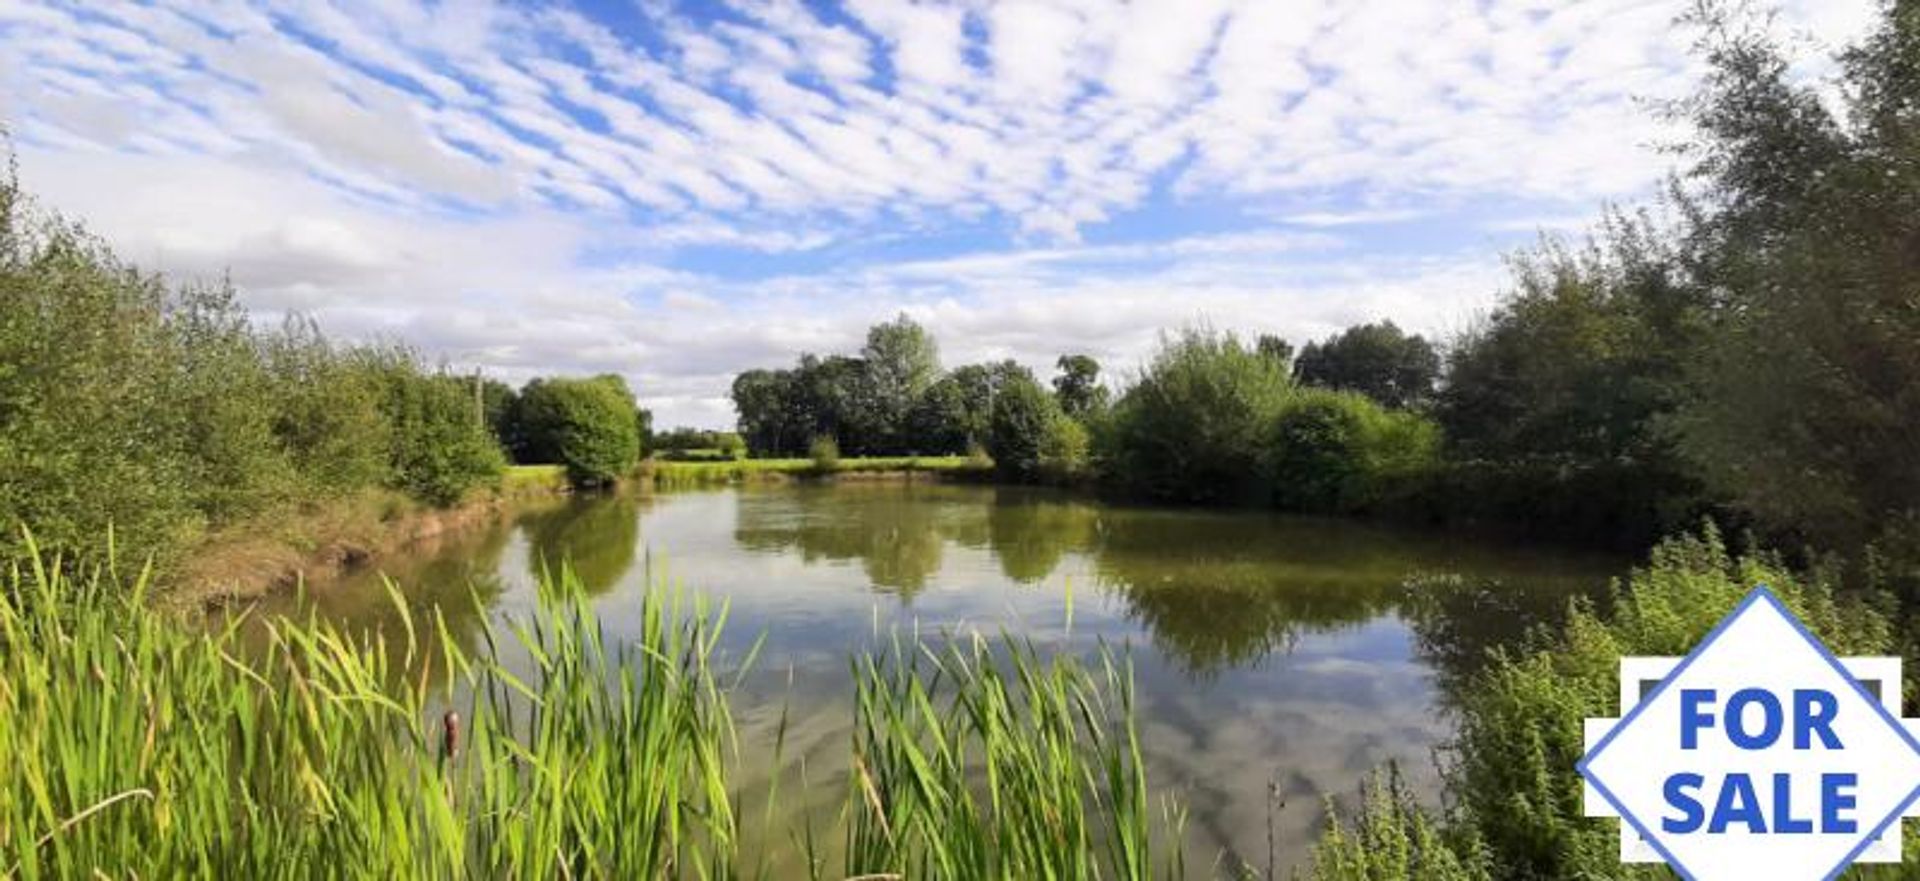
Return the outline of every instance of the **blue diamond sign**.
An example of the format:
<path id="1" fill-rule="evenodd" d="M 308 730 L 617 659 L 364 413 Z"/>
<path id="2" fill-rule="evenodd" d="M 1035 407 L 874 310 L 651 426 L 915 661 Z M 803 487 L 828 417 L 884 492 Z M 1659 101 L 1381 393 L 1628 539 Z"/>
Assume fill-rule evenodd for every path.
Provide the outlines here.
<path id="1" fill-rule="evenodd" d="M 1899 862 L 1901 817 L 1920 810 L 1920 721 L 1899 719 L 1900 663 L 1898 658 L 1836 658 L 1765 586 L 1759 586 L 1686 657 L 1622 659 L 1622 719 L 1587 719 L 1588 750 L 1577 766 L 1587 785 L 1587 813 L 1622 818 L 1621 854 L 1623 862 L 1664 862 L 1691 881 L 1763 878 L 1830 879 L 1857 862 Z"/>

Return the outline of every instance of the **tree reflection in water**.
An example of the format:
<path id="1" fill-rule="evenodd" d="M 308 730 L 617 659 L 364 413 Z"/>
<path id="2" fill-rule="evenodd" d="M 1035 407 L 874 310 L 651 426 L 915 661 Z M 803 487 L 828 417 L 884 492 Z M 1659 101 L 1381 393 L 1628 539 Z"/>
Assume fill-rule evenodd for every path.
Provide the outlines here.
<path id="1" fill-rule="evenodd" d="M 598 493 L 572 497 L 559 506 L 522 515 L 518 521 L 530 544 L 529 574 L 538 583 L 542 567 L 570 566 L 589 596 L 602 596 L 614 588 L 633 566 L 638 552 L 642 498 L 631 493 Z"/>

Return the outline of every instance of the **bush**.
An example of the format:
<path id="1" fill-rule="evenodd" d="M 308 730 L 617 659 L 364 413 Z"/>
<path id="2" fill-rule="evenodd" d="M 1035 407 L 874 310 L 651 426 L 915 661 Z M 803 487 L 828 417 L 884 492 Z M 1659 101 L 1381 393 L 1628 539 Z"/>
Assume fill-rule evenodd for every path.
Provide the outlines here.
<path id="1" fill-rule="evenodd" d="M 519 396 L 520 422 L 531 452 L 544 457 L 548 463 L 565 465 L 570 481 L 577 486 L 596 486 L 611 483 L 628 473 L 638 460 L 640 451 L 637 406 L 623 379 L 605 375 L 588 379 L 552 378 L 531 381 Z"/>
<path id="2" fill-rule="evenodd" d="M 988 450 L 999 471 L 1004 475 L 1017 480 L 1031 480 L 1043 475 L 1045 451 L 1057 420 L 1066 418 L 1060 411 L 1057 401 L 1029 375 L 1019 375 L 1004 383 L 995 395 L 989 423 Z"/>
<path id="3" fill-rule="evenodd" d="M 841 456 L 837 440 L 832 435 L 821 435 L 813 439 L 809 447 L 809 456 L 815 470 L 824 473 L 838 470 Z"/>
<path id="4" fill-rule="evenodd" d="M 1618 660 L 1626 655 L 1684 656 L 1759 583 L 1765 583 L 1838 655 L 1883 655 L 1894 646 L 1893 629 L 1876 596 L 1842 595 L 1817 577 L 1796 574 L 1771 554 L 1731 556 L 1711 526 L 1698 535 L 1667 540 L 1603 604 L 1576 604 L 1563 631 L 1533 650 L 1493 656 L 1483 670 L 1469 677 L 1457 696 L 1458 732 L 1446 755 L 1451 811 L 1439 819 L 1444 840 L 1482 843 L 1497 878 L 1665 877 L 1665 869 L 1642 874 L 1617 863 L 1617 821 L 1583 817 L 1581 779 L 1571 771 L 1584 751 L 1583 718 L 1618 716 Z M 1332 867 L 1371 859 L 1359 851 L 1372 843 L 1335 831 L 1323 840 L 1315 861 Z M 1436 818 L 1401 810 L 1391 815 L 1409 836 Z M 1371 877 L 1323 870 L 1321 878 Z"/>
<path id="5" fill-rule="evenodd" d="M 456 377 L 418 372 L 408 357 L 400 354 L 389 370 L 387 410 L 392 432 L 394 479 L 399 488 L 430 504 L 449 505 L 460 501 L 471 489 L 486 485 L 497 485 L 507 461 L 494 436 L 475 411 L 467 381 Z"/>
<path id="6" fill-rule="evenodd" d="M 334 494 L 387 483 L 391 475 L 392 426 L 382 410 L 385 390 L 379 365 L 365 353 L 338 349 L 328 342 L 310 319 L 289 319 L 278 333 L 263 340 L 264 357 L 273 382 L 277 409 L 272 429 L 303 479 L 303 491 L 312 494 Z"/>
<path id="7" fill-rule="evenodd" d="M 1090 439 L 1087 429 L 1078 420 L 1060 411 L 1050 420 L 1039 450 L 1039 471 L 1047 479 L 1058 482 L 1069 482 L 1082 478 L 1088 470 L 1090 454 Z"/>
<path id="8" fill-rule="evenodd" d="M 1268 453 L 1268 470 L 1277 506 L 1290 510 L 1326 513 L 1346 513 L 1373 510 L 1388 496 L 1404 487 L 1406 480 L 1434 466 L 1440 439 L 1437 427 L 1426 418 L 1403 411 L 1390 411 L 1357 393 L 1302 389 L 1276 420 Z"/>
<path id="9" fill-rule="evenodd" d="M 1233 335 L 1191 328 L 1164 342 L 1141 378 L 1116 404 L 1110 430 L 1102 433 L 1113 446 L 1102 452 L 1118 481 L 1152 497 L 1188 501 L 1241 501 L 1266 497 L 1260 476 L 1267 458 L 1265 450 L 1274 421 L 1293 393 L 1293 385 L 1282 364 L 1241 344 Z"/>

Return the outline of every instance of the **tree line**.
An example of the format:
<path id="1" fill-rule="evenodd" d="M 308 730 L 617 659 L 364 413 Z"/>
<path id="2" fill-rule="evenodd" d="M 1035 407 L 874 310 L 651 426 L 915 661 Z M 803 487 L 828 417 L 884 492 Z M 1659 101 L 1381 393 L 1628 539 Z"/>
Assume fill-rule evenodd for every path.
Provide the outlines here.
<path id="1" fill-rule="evenodd" d="M 124 561 L 167 556 L 221 526 L 370 490 L 392 490 L 428 505 L 446 505 L 497 482 L 507 461 L 563 463 L 577 484 L 601 483 L 632 469 L 645 425 L 631 393 L 619 377 L 540 379 L 519 390 L 434 366 L 400 343 L 343 344 L 326 337 L 310 319 L 295 316 L 270 329 L 256 326 L 228 284 L 175 284 L 125 262 L 82 226 L 35 208 L 10 173 L 0 182 L 0 481 L 0 556 L 17 550 L 19 524 L 29 525 L 42 547 L 71 555 L 105 551 L 110 539 Z"/>
<path id="2" fill-rule="evenodd" d="M 1640 548 L 1709 514 L 1786 542 L 1834 548 L 1903 548 L 1920 553 L 1920 313 L 1920 152 L 1915 141 L 1916 41 L 1912 4 L 1893 4 L 1878 35 L 1841 56 L 1842 106 L 1787 78 L 1790 62 L 1755 28 L 1716 23 L 1702 91 L 1667 108 L 1697 133 L 1678 149 L 1692 160 L 1652 206 L 1612 209 L 1583 238 L 1548 238 L 1511 256 L 1510 282 L 1494 309 L 1467 332 L 1436 344 L 1381 321 L 1294 349 L 1288 341 L 1194 328 L 1171 333 L 1137 375 L 1109 391 L 1091 357 L 1062 355 L 1051 389 L 1014 361 L 942 369 L 932 337 L 905 316 L 873 328 L 858 354 L 801 357 L 792 368 L 740 373 L 731 388 L 742 434 L 756 454 L 797 454 L 821 436 L 854 453 L 954 453 L 982 447 L 1010 478 L 1083 478 L 1157 499 L 1254 502 L 1307 511 L 1375 511 L 1437 523 L 1507 524 Z"/>

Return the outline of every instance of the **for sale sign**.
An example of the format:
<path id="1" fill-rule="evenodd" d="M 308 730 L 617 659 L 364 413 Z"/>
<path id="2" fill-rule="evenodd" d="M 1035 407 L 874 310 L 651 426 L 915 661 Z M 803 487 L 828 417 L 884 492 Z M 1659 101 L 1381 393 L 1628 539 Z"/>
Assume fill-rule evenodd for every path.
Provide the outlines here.
<path id="1" fill-rule="evenodd" d="M 1622 719 L 1587 719 L 1589 749 L 1577 767 L 1588 783 L 1588 813 L 1622 817 L 1622 860 L 1666 863 L 1690 880 L 1832 878 L 1855 862 L 1899 861 L 1899 820 L 1920 800 L 1920 741 L 1899 714 L 1900 679 L 1898 658 L 1835 658 L 1769 590 L 1761 585 L 1684 659 L 1628 658 L 1622 661 Z"/>

